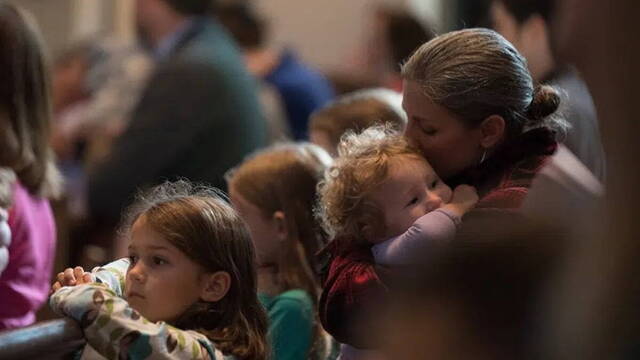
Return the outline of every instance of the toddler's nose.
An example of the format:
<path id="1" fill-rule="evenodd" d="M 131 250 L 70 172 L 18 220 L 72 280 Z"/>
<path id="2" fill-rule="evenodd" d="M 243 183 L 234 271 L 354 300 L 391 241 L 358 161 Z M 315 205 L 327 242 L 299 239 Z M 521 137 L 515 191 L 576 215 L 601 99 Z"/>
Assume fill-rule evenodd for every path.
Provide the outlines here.
<path id="1" fill-rule="evenodd" d="M 427 192 L 426 201 L 427 212 L 430 212 L 442 206 L 442 201 L 441 197 L 433 193 L 429 192 Z"/>

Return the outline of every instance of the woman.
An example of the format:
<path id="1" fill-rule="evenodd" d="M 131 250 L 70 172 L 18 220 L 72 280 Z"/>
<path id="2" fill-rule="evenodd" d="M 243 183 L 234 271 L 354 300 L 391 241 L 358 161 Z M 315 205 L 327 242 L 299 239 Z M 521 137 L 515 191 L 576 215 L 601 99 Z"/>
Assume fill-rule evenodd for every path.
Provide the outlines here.
<path id="1" fill-rule="evenodd" d="M 53 163 L 52 152 L 48 144 L 50 116 L 50 105 L 48 75 L 39 34 L 30 18 L 13 6 L 2 2 L 0 6 L 0 82 L 0 167 L 15 173 L 16 181 L 2 183 L 1 193 L 10 192 L 11 204 L 9 208 L 8 220 L 11 236 L 8 265 L 0 275 L 0 329 L 28 326 L 35 321 L 35 313 L 46 299 L 50 282 L 51 269 L 54 257 L 56 233 L 54 219 L 48 201 L 59 193 L 60 186 L 59 175 Z"/>
<path id="2" fill-rule="evenodd" d="M 403 67 L 404 89 L 403 105 L 409 119 L 405 135 L 417 146 L 439 175 L 451 186 L 464 183 L 472 185 L 478 189 L 480 200 L 474 212 L 486 212 L 491 216 L 503 212 L 517 212 L 522 204 L 533 179 L 557 148 L 556 135 L 564 130 L 565 124 L 561 119 L 550 116 L 558 109 L 559 97 L 553 88 L 545 86 L 534 87 L 524 59 L 509 42 L 493 31 L 482 29 L 468 29 L 442 35 L 423 45 Z M 332 257 L 320 302 L 320 316 L 325 329 L 339 341 L 360 348 L 375 348 L 375 339 L 366 335 L 371 326 L 371 307 L 375 302 L 384 301 L 386 290 L 380 269 L 375 269 L 370 248 L 349 248 L 337 242 L 330 250 Z"/>

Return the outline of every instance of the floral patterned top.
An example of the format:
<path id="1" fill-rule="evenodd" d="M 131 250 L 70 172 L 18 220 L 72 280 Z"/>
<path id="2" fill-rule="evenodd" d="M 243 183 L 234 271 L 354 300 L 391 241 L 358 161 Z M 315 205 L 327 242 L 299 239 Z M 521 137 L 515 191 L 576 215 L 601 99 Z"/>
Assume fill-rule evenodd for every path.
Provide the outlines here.
<path id="1" fill-rule="evenodd" d="M 61 288 L 50 297 L 50 306 L 55 312 L 78 321 L 84 333 L 87 343 L 81 354 L 81 359 L 200 359 L 233 360 L 233 356 L 224 356 L 205 335 L 192 330 L 180 330 L 164 322 L 155 323 L 147 320 L 131 307 L 123 296 L 125 276 L 129 263 L 129 259 L 121 259 L 93 270 L 92 274 L 95 282 L 88 284 Z"/>

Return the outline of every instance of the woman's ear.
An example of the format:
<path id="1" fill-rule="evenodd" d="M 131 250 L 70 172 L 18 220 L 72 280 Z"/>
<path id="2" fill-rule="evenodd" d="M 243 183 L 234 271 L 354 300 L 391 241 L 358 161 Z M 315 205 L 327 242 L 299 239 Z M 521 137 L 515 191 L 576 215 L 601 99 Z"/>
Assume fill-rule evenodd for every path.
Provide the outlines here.
<path id="1" fill-rule="evenodd" d="M 506 123 L 503 117 L 499 115 L 491 115 L 484 120 L 480 125 L 480 131 L 481 135 L 480 144 L 483 148 L 488 149 L 492 148 L 501 142 L 505 138 Z"/>
<path id="2" fill-rule="evenodd" d="M 210 302 L 216 302 L 222 299 L 227 293 L 231 285 L 231 278 L 228 272 L 223 271 L 219 271 L 214 273 L 208 274 L 204 274 L 204 281 L 203 286 L 200 297 L 203 301 Z"/>
<path id="3" fill-rule="evenodd" d="M 286 223 L 286 216 L 284 212 L 279 210 L 273 213 L 272 220 L 275 227 L 277 237 L 279 241 L 285 241 L 288 237 L 288 229 Z"/>

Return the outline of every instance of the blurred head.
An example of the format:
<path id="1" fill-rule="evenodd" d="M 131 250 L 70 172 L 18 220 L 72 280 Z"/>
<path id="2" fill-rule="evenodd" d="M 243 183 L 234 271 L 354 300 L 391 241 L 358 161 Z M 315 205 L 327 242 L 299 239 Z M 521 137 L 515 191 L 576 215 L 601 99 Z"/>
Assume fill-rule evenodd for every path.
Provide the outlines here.
<path id="1" fill-rule="evenodd" d="M 609 42 L 612 28 L 604 27 L 611 13 L 611 5 L 607 1 L 556 0 L 551 21 L 551 44 L 555 55 L 564 62 L 572 63 L 582 67 L 584 63 L 589 61 L 591 50 L 597 51 L 594 55 L 603 56 L 597 52 L 601 51 L 600 45 Z"/>
<path id="2" fill-rule="evenodd" d="M 225 353 L 244 359 L 264 358 L 268 352 L 265 337 L 267 325 L 266 316 L 258 300 L 253 246 L 246 228 L 237 213 L 220 197 L 215 189 L 196 188 L 183 181 L 158 186 L 145 195 L 141 195 L 126 215 L 122 233 L 130 239 L 129 248 L 131 263 L 127 273 L 126 296 L 131 305 L 143 315 L 153 321 L 167 321 L 182 329 L 195 329 L 204 333 Z"/>
<path id="3" fill-rule="evenodd" d="M 135 0 L 136 25 L 140 39 L 147 45 L 152 44 L 159 32 L 165 31 L 165 27 L 182 19 L 193 16 L 205 16 L 209 15 L 215 3 L 215 0 Z"/>
<path id="4" fill-rule="evenodd" d="M 539 81 L 553 71 L 555 66 L 550 48 L 548 27 L 554 0 L 493 0 L 491 6 L 491 17 L 493 28 L 514 45 L 527 60 L 530 71 L 534 79 Z"/>
<path id="5" fill-rule="evenodd" d="M 376 243 L 406 231 L 417 218 L 451 200 L 451 191 L 437 176 L 418 151 L 410 145 L 400 133 L 386 127 L 374 127 L 366 130 L 360 134 L 350 133 L 344 136 L 338 148 L 338 155 L 334 164 L 325 174 L 325 178 L 319 187 L 320 205 L 320 216 L 325 227 L 332 237 L 358 244 L 370 242 Z"/>
<path id="6" fill-rule="evenodd" d="M 231 34 L 237 43 L 245 50 L 256 50 L 262 48 L 265 43 L 265 29 L 266 25 L 264 21 L 257 16 L 248 4 L 240 2 L 223 2 L 215 7 L 215 15 L 218 20 Z"/>
<path id="7" fill-rule="evenodd" d="M 504 143 L 515 139 L 526 130 L 538 127 L 546 127 L 554 130 L 562 129 L 565 123 L 550 116 L 557 110 L 560 99 L 557 91 L 548 86 L 534 86 L 525 60 L 510 43 L 494 31 L 483 29 L 468 29 L 444 34 L 425 44 L 410 58 L 403 68 L 405 83 L 403 94 L 403 106 L 408 116 L 408 123 L 405 134 L 414 145 L 419 148 L 436 172 L 445 180 L 479 164 L 482 158 L 492 155 Z"/>
<path id="8" fill-rule="evenodd" d="M 323 175 L 324 171 L 331 163 L 331 157 L 319 147 L 311 144 L 300 143 L 277 145 L 266 149 L 248 158 L 236 168 L 230 171 L 227 177 L 229 190 L 232 204 L 247 224 L 258 255 L 258 260 L 261 267 L 275 270 L 280 292 L 295 289 L 304 289 L 315 303 L 319 296 L 320 283 L 318 279 L 320 268 L 316 255 L 326 244 L 326 237 L 313 215 L 316 201 L 316 188 Z M 311 351 L 311 358 L 315 358 L 325 351 L 326 346 L 322 336 L 323 332 L 316 318 Z"/>
<path id="9" fill-rule="evenodd" d="M 401 105 L 402 97 L 394 91 L 383 89 L 368 89 L 345 95 L 321 109 L 311 115 L 309 124 L 310 140 L 314 143 L 322 147 L 333 156 L 337 156 L 337 147 L 342 135 L 349 131 L 358 133 L 374 125 L 387 125 L 398 131 L 403 131 L 406 125 L 406 115 Z"/>
<path id="10" fill-rule="evenodd" d="M 399 72 L 401 64 L 405 62 L 413 53 L 416 49 L 436 36 L 435 32 L 430 27 L 425 25 L 408 11 L 393 7 L 381 6 L 376 13 L 381 26 L 382 35 L 382 40 L 388 47 L 388 57 L 394 72 Z"/>
<path id="11" fill-rule="evenodd" d="M 59 177 L 54 165 L 52 152 L 48 143 L 49 138 L 51 113 L 50 104 L 49 73 L 39 32 L 32 18 L 12 5 L 2 2 L 0 6 L 0 80 L 0 143 L 0 165 L 13 169 L 21 183 L 33 194 L 46 197 L 52 197 L 58 194 L 60 189 Z"/>
<path id="12" fill-rule="evenodd" d="M 313 294 L 317 293 L 316 273 L 318 269 L 315 254 L 325 245 L 325 236 L 316 222 L 313 213 L 316 197 L 316 187 L 324 172 L 331 162 L 330 156 L 323 149 L 311 144 L 285 144 L 271 147 L 249 157 L 227 176 L 231 201 L 246 222 L 257 250 L 259 263 L 263 266 L 275 266 L 281 280 L 283 291 L 295 288 L 303 288 Z"/>
<path id="13" fill-rule="evenodd" d="M 54 63 L 52 84 L 53 96 L 53 108 L 54 112 L 58 112 L 84 98 L 88 95 L 88 90 L 85 85 L 85 79 L 90 66 L 89 61 L 91 50 L 91 44 L 81 43 L 66 49 L 61 55 L 57 57 Z"/>

